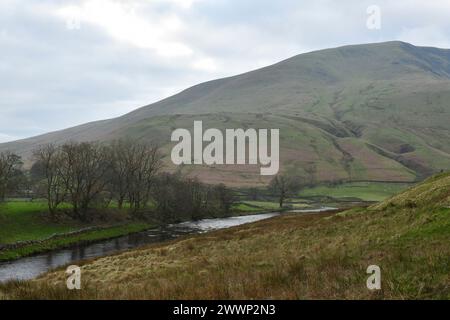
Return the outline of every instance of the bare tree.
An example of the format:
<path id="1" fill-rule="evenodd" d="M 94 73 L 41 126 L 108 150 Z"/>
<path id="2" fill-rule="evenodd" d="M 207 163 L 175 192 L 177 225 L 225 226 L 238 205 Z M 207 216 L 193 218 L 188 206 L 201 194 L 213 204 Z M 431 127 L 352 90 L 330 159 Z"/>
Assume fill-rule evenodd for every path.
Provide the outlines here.
<path id="1" fill-rule="evenodd" d="M 31 170 L 33 177 L 37 180 L 43 180 L 44 197 L 47 199 L 49 212 L 54 216 L 59 205 L 65 200 L 67 192 L 67 187 L 63 175 L 62 176 L 63 159 L 61 155 L 61 150 L 51 143 L 40 147 L 34 151 L 34 156 L 35 162 Z"/>
<path id="2" fill-rule="evenodd" d="M 20 169 L 22 164 L 21 157 L 17 155 L 10 152 L 4 152 L 0 154 L 0 201 L 4 201 L 7 194 L 13 192 L 17 188 L 18 184 L 18 178 L 20 177 L 21 173 Z"/>
<path id="3" fill-rule="evenodd" d="M 131 176 L 133 168 L 131 166 L 133 154 L 133 145 L 130 141 L 119 140 L 111 142 L 109 149 L 111 164 L 109 175 L 109 180 L 111 187 L 111 191 L 117 200 L 119 210 L 123 208 L 124 201 L 129 194 L 129 189 L 131 180 Z"/>
<path id="4" fill-rule="evenodd" d="M 280 208 L 282 208 L 286 198 L 293 195 L 300 190 L 301 186 L 299 177 L 292 177 L 284 175 L 279 174 L 272 179 L 269 185 L 269 189 L 274 195 L 278 197 L 279 203 Z"/>
<path id="5" fill-rule="evenodd" d="M 184 177 L 178 173 L 174 174 L 164 173 L 157 176 L 155 186 L 152 193 L 157 207 L 157 211 L 161 219 L 166 222 L 191 219 L 197 220 L 209 216 L 226 216 L 230 211 L 235 199 L 233 192 L 224 185 L 206 185 L 195 179 Z"/>
<path id="6" fill-rule="evenodd" d="M 202 211 L 205 210 L 205 206 L 207 193 L 205 191 L 205 186 L 196 178 L 192 179 L 188 179 L 186 182 L 190 200 L 191 205 L 190 211 L 191 209 L 191 215 L 194 220 L 202 219 Z"/>
<path id="7" fill-rule="evenodd" d="M 167 173 L 162 173 L 155 177 L 154 186 L 152 190 L 153 197 L 156 204 L 157 213 L 161 221 L 166 222 L 174 221 L 178 218 L 183 218 L 190 219 L 189 204 L 187 200 L 185 189 L 181 182 L 178 175 Z M 180 210 L 180 202 L 183 208 L 184 209 Z"/>
<path id="8" fill-rule="evenodd" d="M 128 196 L 131 208 L 136 211 L 146 206 L 149 200 L 151 195 L 150 191 L 154 183 L 154 179 L 156 175 L 162 167 L 162 156 L 157 147 L 145 144 L 133 143 L 129 149 L 127 149 L 126 160 L 127 166 L 126 183 L 128 191 Z"/>
<path id="9" fill-rule="evenodd" d="M 67 143 L 61 147 L 61 152 L 60 175 L 63 181 L 71 202 L 75 216 L 81 220 L 87 220 L 87 213 L 90 205 L 101 192 L 104 191 L 107 183 L 106 175 L 110 167 L 110 159 L 108 159 L 108 154 L 103 147 L 97 144 L 83 142 L 85 143 Z"/>
<path id="10" fill-rule="evenodd" d="M 34 153 L 35 163 L 32 168 L 31 173 L 34 179 L 38 181 L 43 187 L 43 195 L 47 198 L 49 211 L 54 214 L 61 203 L 65 201 L 71 202 L 74 215 L 77 219 L 86 220 L 88 209 L 99 204 L 107 207 L 114 196 L 118 200 L 119 209 L 123 207 L 124 200 L 128 199 L 132 208 L 137 211 L 148 203 L 150 196 L 150 191 L 154 177 L 160 169 L 162 162 L 158 148 L 130 141 L 116 141 L 108 145 L 102 145 L 95 143 L 67 143 L 59 147 L 48 145 L 38 148 Z"/>
<path id="11" fill-rule="evenodd" d="M 235 201 L 235 197 L 232 191 L 229 189 L 223 184 L 220 184 L 213 187 L 213 196 L 217 203 L 219 211 L 220 214 L 224 215 L 228 215 L 230 212 L 231 208 Z"/>

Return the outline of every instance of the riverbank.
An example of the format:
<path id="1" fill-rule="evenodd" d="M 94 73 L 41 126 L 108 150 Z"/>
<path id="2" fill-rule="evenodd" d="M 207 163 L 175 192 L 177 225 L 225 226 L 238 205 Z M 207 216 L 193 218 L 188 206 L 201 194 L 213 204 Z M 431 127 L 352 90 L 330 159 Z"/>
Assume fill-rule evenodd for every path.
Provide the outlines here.
<path id="1" fill-rule="evenodd" d="M 384 216 L 382 212 L 366 212 L 362 209 L 354 209 L 342 214 L 286 214 L 270 219 L 234 228 L 186 237 L 169 242 L 88 261 L 82 263 L 82 290 L 73 293 L 65 288 L 66 275 L 63 269 L 56 270 L 30 282 L 12 282 L 0 286 L 0 294 L 6 299 L 393 299 L 450 298 L 448 272 L 449 261 L 448 234 L 435 232 L 427 237 L 417 237 L 418 228 L 403 228 L 411 214 L 405 210 L 397 217 L 391 214 Z M 382 291 L 371 291 L 366 288 L 366 268 L 372 264 L 380 265 L 382 272 Z M 438 219 L 448 218 L 448 210 L 445 215 L 441 212 Z"/>
<path id="2" fill-rule="evenodd" d="M 62 268 L 28 282 L 11 282 L 0 286 L 0 296 L 6 299 L 282 299 L 450 299 L 450 232 L 450 192 L 450 174 L 435 177 L 388 200 L 367 208 L 355 208 L 336 214 L 325 213 L 307 214 L 285 214 L 269 219 L 225 230 L 187 237 L 166 243 L 154 245 L 82 263 L 82 290 L 74 292 L 66 289 L 66 274 Z M 371 264 L 381 267 L 381 290 L 370 291 L 366 288 L 367 269 Z"/>
<path id="3" fill-rule="evenodd" d="M 148 229 L 158 225 L 154 222 L 150 222 L 143 220 L 131 219 L 128 213 L 115 210 L 110 212 L 111 217 L 109 221 L 100 220 L 96 220 L 90 223 L 83 223 L 73 219 L 63 214 L 60 215 L 57 222 L 51 219 L 47 211 L 46 202 L 42 201 L 12 201 L 0 205 L 0 262 L 9 261 L 36 254 L 79 244 L 84 244 L 101 240 L 109 239 Z"/>
<path id="4" fill-rule="evenodd" d="M 95 242 L 119 237 L 156 227 L 156 225 L 143 222 L 133 222 L 131 223 L 109 227 L 103 227 L 95 228 L 95 230 L 84 231 L 66 234 L 61 234 L 51 238 L 43 240 L 31 241 L 23 243 L 16 243 L 11 245 L 4 249 L 0 250 L 0 262 L 12 261 L 20 258 L 50 251 L 57 249 L 62 249 L 76 245 L 82 245 Z"/>
<path id="5" fill-rule="evenodd" d="M 69 218 L 63 214 L 58 222 L 52 220 L 46 210 L 46 203 L 42 201 L 29 202 L 21 201 L 4 203 L 0 207 L 0 222 L 2 226 L 0 230 L 0 263 L 19 259 L 25 257 L 58 249 L 62 249 L 77 245 L 82 245 L 115 238 L 161 226 L 163 224 L 154 219 L 150 221 L 144 219 L 136 220 L 125 210 L 109 209 L 108 215 L 112 221 L 108 223 L 103 221 L 96 221 L 86 224 Z M 290 203 L 288 207 L 280 208 L 278 202 L 268 201 L 242 201 L 234 205 L 229 215 L 231 217 L 235 217 L 276 212 L 288 212 L 294 210 L 315 210 L 321 207 L 311 202 L 307 203 L 296 202 Z M 332 203 L 338 206 L 349 206 L 348 202 Z M 203 218 L 218 218 L 213 216 Z"/>
<path id="6" fill-rule="evenodd" d="M 115 238 L 161 226 L 161 222 L 154 219 L 150 222 L 144 219 L 135 219 L 125 210 L 120 210 L 109 211 L 111 222 L 99 221 L 84 223 L 71 219 L 62 213 L 58 222 L 52 220 L 47 212 L 46 202 L 40 201 L 30 202 L 24 201 L 17 201 L 0 204 L 0 263 L 19 259 L 25 257 L 58 249 L 62 249 L 77 245 L 82 245 Z M 276 210 L 275 203 L 269 202 L 261 202 L 257 205 L 242 203 L 236 204 L 229 216 L 241 216 L 259 214 L 269 212 L 284 211 L 288 209 Z"/>
<path id="7" fill-rule="evenodd" d="M 83 263 L 87 259 L 92 259 L 112 255 L 158 243 L 166 243 L 175 239 L 192 235 L 210 232 L 216 230 L 224 229 L 270 218 L 278 215 L 281 213 L 264 213 L 266 214 L 249 215 L 233 217 L 196 220 L 166 225 L 139 232 L 132 233 L 128 235 L 107 240 L 95 241 L 94 243 L 80 244 L 63 249 L 58 249 L 43 253 L 0 264 L 0 283 L 5 283 L 11 281 L 20 280 L 24 281 L 34 279 L 43 274 L 51 270 L 64 266 Z"/>

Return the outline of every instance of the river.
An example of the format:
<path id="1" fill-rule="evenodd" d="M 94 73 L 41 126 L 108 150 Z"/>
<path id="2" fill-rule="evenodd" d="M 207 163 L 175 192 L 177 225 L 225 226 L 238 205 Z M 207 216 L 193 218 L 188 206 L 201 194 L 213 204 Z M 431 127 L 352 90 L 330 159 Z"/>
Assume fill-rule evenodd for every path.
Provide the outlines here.
<path id="1" fill-rule="evenodd" d="M 100 257 L 154 243 L 162 242 L 176 238 L 183 235 L 202 233 L 227 228 L 270 218 L 280 214 L 279 212 L 234 217 L 211 219 L 205 219 L 197 221 L 179 223 L 132 234 L 114 239 L 101 241 L 91 244 L 75 245 L 67 249 L 61 249 L 18 259 L 13 261 L 0 263 L 0 282 L 4 282 L 12 280 L 30 280 L 52 269 L 77 262 L 86 259 Z M 320 209 L 310 210 L 295 210 L 297 213 L 320 212 L 336 209 L 325 207 Z"/>

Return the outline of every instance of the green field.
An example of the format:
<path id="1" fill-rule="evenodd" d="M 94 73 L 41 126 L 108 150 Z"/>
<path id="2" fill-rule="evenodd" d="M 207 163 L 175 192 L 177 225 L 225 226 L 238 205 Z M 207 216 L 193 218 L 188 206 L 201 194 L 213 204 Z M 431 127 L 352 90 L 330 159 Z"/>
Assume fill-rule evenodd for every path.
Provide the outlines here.
<path id="1" fill-rule="evenodd" d="M 264 212 L 275 211 L 279 210 L 279 206 L 277 203 L 268 201 L 267 202 L 263 201 L 242 201 L 233 205 L 232 209 L 233 215 L 242 215 L 255 214 Z"/>
<path id="2" fill-rule="evenodd" d="M 406 189 L 411 186 L 411 184 L 403 183 L 394 183 L 372 182 L 354 182 L 350 183 L 345 183 L 341 185 L 333 186 L 319 186 L 302 190 L 299 195 L 301 197 L 326 196 L 338 199 L 347 198 L 356 198 L 365 201 L 382 201 Z"/>
<path id="3" fill-rule="evenodd" d="M 66 247 L 74 244 L 87 243 L 119 237 L 128 234 L 146 230 L 154 226 L 150 224 L 146 223 L 129 223 L 123 225 L 105 228 L 97 230 L 83 232 L 75 235 L 69 235 L 58 238 L 50 239 L 40 243 L 28 245 L 21 248 L 0 251 L 0 261 L 6 261 L 15 259 L 33 254 L 52 250 Z"/>
<path id="4" fill-rule="evenodd" d="M 26 241 L 47 239 L 52 236 L 68 233 L 94 226 L 102 228 L 101 230 L 86 231 L 80 234 L 61 237 L 47 240 L 43 243 L 28 245 L 19 249 L 0 251 L 0 260 L 8 260 L 35 253 L 55 249 L 79 242 L 101 240 L 147 229 L 153 226 L 146 222 L 126 220 L 126 213 L 120 214 L 120 221 L 110 222 L 82 223 L 62 215 L 60 221 L 56 222 L 49 218 L 46 201 L 14 201 L 0 204 L 0 244 L 8 244 Z M 409 184 L 391 183 L 357 182 L 348 183 L 332 187 L 326 186 L 320 186 L 303 190 L 298 197 L 285 200 L 286 208 L 300 209 L 309 207 L 311 201 L 304 199 L 310 197 L 331 197 L 338 201 L 350 198 L 365 201 L 380 201 L 389 197 L 398 192 L 407 188 Z M 278 201 L 264 201 L 242 200 L 232 207 L 233 215 L 253 214 L 280 210 Z"/>
<path id="5" fill-rule="evenodd" d="M 67 290 L 65 272 L 63 268 L 48 273 L 32 281 L 11 283 L 0 285 L 0 299 L 220 299 L 224 300 L 245 299 L 450 299 L 450 174 L 444 174 L 433 178 L 385 201 L 366 208 L 354 208 L 340 213 L 302 214 L 285 214 L 269 219 L 233 228 L 183 238 L 85 262 L 81 266 L 83 274 L 83 289 L 76 292 Z M 366 286 L 367 267 L 375 264 L 381 268 L 381 290 L 370 291 Z"/>
<path id="6" fill-rule="evenodd" d="M 0 243 L 6 244 L 20 241 L 37 240 L 46 238 L 56 233 L 62 233 L 74 231 L 83 227 L 81 224 L 73 221 L 62 223 L 55 223 L 50 221 L 45 213 L 48 211 L 46 202 L 41 201 L 31 202 L 24 202 L 18 201 L 0 204 Z"/>
<path id="7" fill-rule="evenodd" d="M 45 240 L 44 242 L 31 244 L 16 249 L 0 250 L 0 261 L 15 259 L 35 253 L 51 250 L 67 246 L 76 243 L 89 242 L 117 237 L 123 235 L 148 229 L 156 225 L 145 222 L 137 221 L 130 222 L 126 220 L 120 221 L 98 223 L 84 223 L 65 217 L 59 222 L 55 222 L 49 218 L 46 202 L 42 201 L 29 202 L 23 201 L 15 201 L 0 204 L 0 244 L 11 244 L 26 241 Z M 65 234 L 82 230 L 89 227 L 98 227 L 98 229 L 85 231 L 74 235 L 65 235 Z M 49 238 L 58 234 L 57 237 Z"/>
<path id="8" fill-rule="evenodd" d="M 12 244 L 27 241 L 46 240 L 42 243 L 36 243 L 27 245 L 17 249 L 0 250 L 0 261 L 15 259 L 32 254 L 64 247 L 68 246 L 72 244 L 107 239 L 151 228 L 157 224 L 144 221 L 133 221 L 128 220 L 126 210 L 115 215 L 115 221 L 84 223 L 69 218 L 63 214 L 58 222 L 51 219 L 48 213 L 47 204 L 45 201 L 12 201 L 0 204 L 0 244 Z M 278 203 L 267 201 L 244 201 L 234 205 L 231 212 L 235 215 L 255 214 L 263 212 L 279 210 Z M 82 230 L 89 227 L 99 227 L 99 230 L 87 230 L 75 235 L 65 235 L 65 234 Z M 57 238 L 47 239 L 58 234 Z M 62 208 L 69 207 L 69 205 L 63 205 Z M 112 203 L 111 207 L 116 206 Z"/>
<path id="9" fill-rule="evenodd" d="M 238 203 L 233 206 L 233 212 L 236 214 L 246 214 L 275 211 L 294 209 L 301 209 L 310 207 L 310 205 L 303 202 L 301 203 L 302 199 L 289 199 L 289 201 L 285 202 L 285 206 L 281 210 L 279 206 L 279 202 L 275 201 L 262 201 L 246 200 Z"/>

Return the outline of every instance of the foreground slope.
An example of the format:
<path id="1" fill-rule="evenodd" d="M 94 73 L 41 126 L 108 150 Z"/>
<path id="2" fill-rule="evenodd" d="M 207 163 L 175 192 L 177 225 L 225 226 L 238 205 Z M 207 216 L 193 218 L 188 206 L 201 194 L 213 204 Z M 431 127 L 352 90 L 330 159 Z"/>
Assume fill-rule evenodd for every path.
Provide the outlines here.
<path id="1" fill-rule="evenodd" d="M 158 142 L 168 154 L 170 150 L 170 133 L 176 128 L 192 128 L 194 120 L 204 120 L 204 127 L 227 128 L 280 128 L 282 171 L 305 177 L 312 173 L 316 181 L 349 180 L 390 181 L 416 181 L 440 170 L 450 168 L 450 103 L 450 50 L 414 46 L 403 41 L 351 46 L 318 51 L 299 55 L 268 67 L 232 77 L 200 84 L 162 101 L 139 109 L 116 119 L 101 121 L 21 141 L 0 145 L 0 150 L 10 149 L 27 157 L 37 145 L 50 142 L 61 143 L 68 140 L 106 140 L 128 137 Z M 258 168 L 246 166 L 217 166 L 213 168 L 195 166 L 185 170 L 207 182 L 224 182 L 230 185 L 251 185 L 268 183 L 266 179 L 260 177 Z"/>
<path id="2" fill-rule="evenodd" d="M 450 299 L 450 174 L 441 174 L 384 202 L 368 208 L 355 209 L 337 214 L 315 214 L 307 215 L 289 214 L 252 224 L 202 235 L 189 237 L 166 244 L 153 246 L 87 262 L 82 267 L 83 289 L 75 293 L 65 289 L 65 275 L 63 270 L 52 272 L 34 281 L 23 283 L 12 283 L 0 287 L 3 298 L 110 299 L 250 299 L 280 298 L 289 299 L 329 298 L 398 299 Z M 373 292 L 366 289 L 367 267 L 374 264 L 380 266 L 382 274 L 382 290 Z"/>

